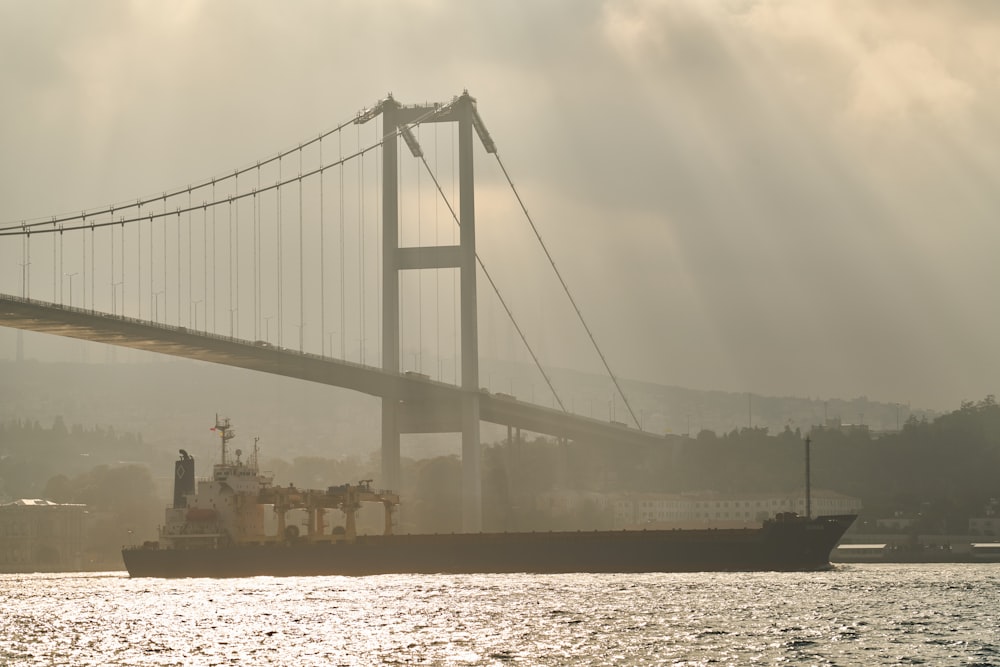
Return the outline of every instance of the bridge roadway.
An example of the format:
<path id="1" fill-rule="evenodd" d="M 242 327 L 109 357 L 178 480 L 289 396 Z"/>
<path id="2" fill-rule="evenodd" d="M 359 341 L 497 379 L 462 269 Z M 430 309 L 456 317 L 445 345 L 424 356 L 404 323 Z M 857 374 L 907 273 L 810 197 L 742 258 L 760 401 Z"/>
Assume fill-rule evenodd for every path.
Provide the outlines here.
<path id="1" fill-rule="evenodd" d="M 261 341 L 250 341 L 189 330 L 184 328 L 12 296 L 0 294 L 0 326 L 132 348 L 274 374 L 344 388 L 387 399 L 400 400 L 400 432 L 407 433 L 460 431 L 460 400 L 463 390 L 457 386 L 432 380 L 422 375 L 389 373 L 379 368 L 318 355 L 280 348 Z M 634 445 L 667 444 L 666 437 L 627 427 L 540 406 L 483 390 L 480 394 L 480 417 L 483 421 L 566 439 Z"/>

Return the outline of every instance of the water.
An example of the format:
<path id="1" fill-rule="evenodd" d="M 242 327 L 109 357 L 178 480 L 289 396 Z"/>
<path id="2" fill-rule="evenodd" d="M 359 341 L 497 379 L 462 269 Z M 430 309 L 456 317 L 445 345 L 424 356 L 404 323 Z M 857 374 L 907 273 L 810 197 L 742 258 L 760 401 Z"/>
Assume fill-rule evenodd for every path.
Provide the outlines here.
<path id="1" fill-rule="evenodd" d="M 619 575 L 525 575 L 332 577 L 164 580 L 130 579 L 123 574 L 0 575 L 0 665 L 699 665 L 1000 665 L 1000 565 L 934 565 L 842 565 L 827 573 L 743 573 Z"/>

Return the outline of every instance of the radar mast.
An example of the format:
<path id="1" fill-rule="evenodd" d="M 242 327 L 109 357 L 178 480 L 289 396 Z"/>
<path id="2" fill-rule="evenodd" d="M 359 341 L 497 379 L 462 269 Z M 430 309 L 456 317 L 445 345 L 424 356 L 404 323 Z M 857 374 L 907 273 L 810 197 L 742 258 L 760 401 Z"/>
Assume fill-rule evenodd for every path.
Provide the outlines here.
<path id="1" fill-rule="evenodd" d="M 211 430 L 219 433 L 221 438 L 221 461 L 222 465 L 226 465 L 228 461 L 227 450 L 227 443 L 235 437 L 235 431 L 231 428 L 230 421 L 228 417 L 220 419 L 216 413 L 215 425 Z"/>

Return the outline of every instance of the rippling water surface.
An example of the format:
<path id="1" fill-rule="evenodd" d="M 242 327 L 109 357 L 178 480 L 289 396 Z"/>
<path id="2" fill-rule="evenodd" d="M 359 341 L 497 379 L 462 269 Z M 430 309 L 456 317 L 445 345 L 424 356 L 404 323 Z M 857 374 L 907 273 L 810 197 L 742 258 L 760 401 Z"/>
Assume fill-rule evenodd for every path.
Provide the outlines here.
<path id="1" fill-rule="evenodd" d="M 130 579 L 125 574 L 0 575 L 0 664 L 5 665 L 668 665 L 1000 665 L 1000 565 L 852 565 L 821 573 L 781 574 L 522 575 L 330 577 L 166 580 Z"/>

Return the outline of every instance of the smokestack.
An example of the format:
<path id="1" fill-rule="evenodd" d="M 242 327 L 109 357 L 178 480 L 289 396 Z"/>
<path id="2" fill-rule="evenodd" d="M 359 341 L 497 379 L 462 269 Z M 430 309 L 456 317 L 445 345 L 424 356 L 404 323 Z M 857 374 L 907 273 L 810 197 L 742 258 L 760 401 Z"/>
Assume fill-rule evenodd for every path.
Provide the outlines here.
<path id="1" fill-rule="evenodd" d="M 181 449 L 180 452 L 181 458 L 175 462 L 174 497 L 173 508 L 183 508 L 187 506 L 186 496 L 195 492 L 195 460 L 185 450 Z"/>

